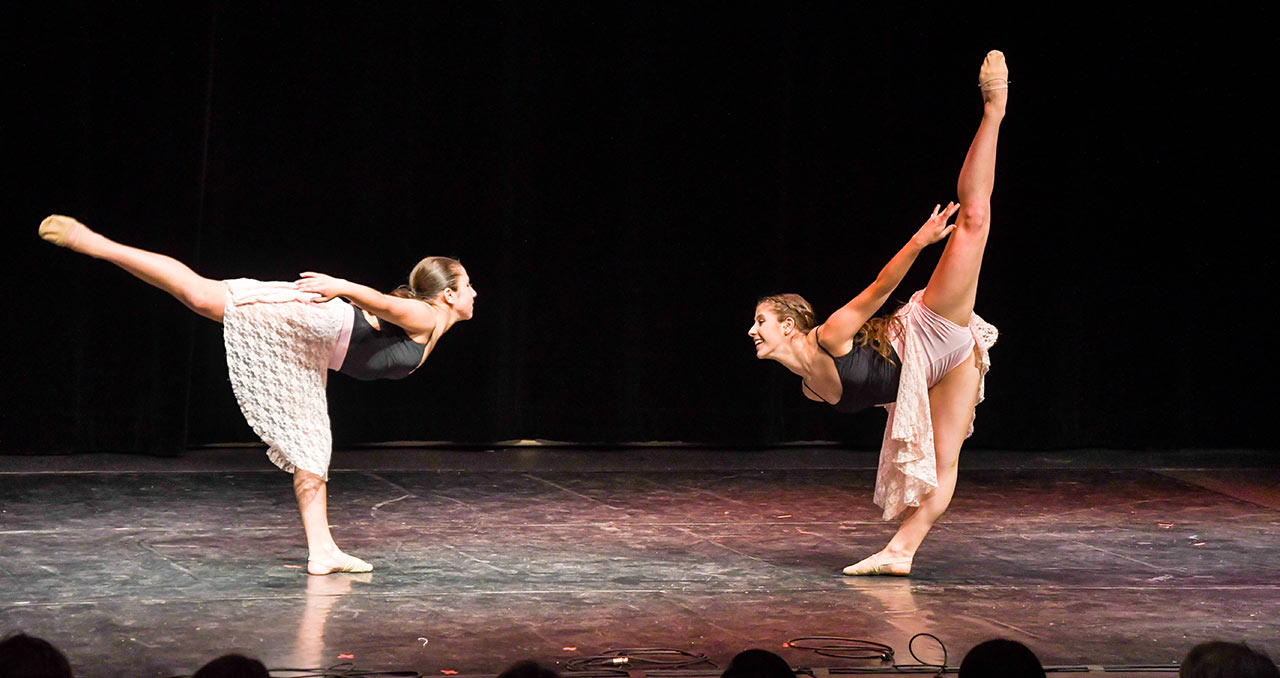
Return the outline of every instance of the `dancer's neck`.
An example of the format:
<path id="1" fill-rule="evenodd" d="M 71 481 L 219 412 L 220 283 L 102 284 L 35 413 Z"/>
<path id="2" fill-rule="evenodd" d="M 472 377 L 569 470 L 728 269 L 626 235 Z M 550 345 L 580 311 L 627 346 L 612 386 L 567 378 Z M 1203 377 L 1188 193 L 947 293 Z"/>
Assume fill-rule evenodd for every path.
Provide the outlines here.
<path id="1" fill-rule="evenodd" d="M 815 341 L 809 341 L 807 334 L 797 333 L 795 335 L 788 337 L 789 341 L 778 348 L 774 355 L 768 356 L 778 362 L 792 372 L 806 379 L 813 375 L 813 367 L 816 363 L 819 350 Z"/>

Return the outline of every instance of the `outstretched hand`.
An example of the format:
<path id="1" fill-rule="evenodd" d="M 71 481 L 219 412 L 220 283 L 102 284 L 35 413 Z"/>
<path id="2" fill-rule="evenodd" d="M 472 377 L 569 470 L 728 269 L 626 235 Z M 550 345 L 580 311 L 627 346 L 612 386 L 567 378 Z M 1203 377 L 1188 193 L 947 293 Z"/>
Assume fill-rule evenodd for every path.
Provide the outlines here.
<path id="1" fill-rule="evenodd" d="M 323 274 L 314 272 L 302 272 L 300 279 L 293 283 L 299 290 L 316 294 L 317 298 L 313 299 L 313 303 L 323 303 L 341 295 L 346 281 Z"/>
<path id="2" fill-rule="evenodd" d="M 948 224 L 947 220 L 959 209 L 960 205 L 950 201 L 944 210 L 940 205 L 936 205 L 930 217 L 921 227 L 913 238 L 923 247 L 937 242 L 947 237 L 956 227 L 956 223 Z"/>

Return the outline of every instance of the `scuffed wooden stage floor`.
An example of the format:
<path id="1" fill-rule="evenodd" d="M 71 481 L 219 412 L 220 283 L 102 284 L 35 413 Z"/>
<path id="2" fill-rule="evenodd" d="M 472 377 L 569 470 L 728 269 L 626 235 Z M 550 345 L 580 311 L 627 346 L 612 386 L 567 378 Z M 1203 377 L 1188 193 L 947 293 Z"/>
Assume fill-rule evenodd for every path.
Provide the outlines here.
<path id="1" fill-rule="evenodd" d="M 531 658 L 568 668 L 567 661 L 621 648 L 672 648 L 705 655 L 722 670 L 734 653 L 751 646 L 772 649 L 796 667 L 885 667 L 873 661 L 832 658 L 782 645 L 800 636 L 840 636 L 886 642 L 909 665 L 907 642 L 915 633 L 928 632 L 944 641 L 952 667 L 976 643 L 999 635 L 1027 643 L 1047 666 L 1172 666 L 1195 642 L 1215 638 L 1242 640 L 1280 657 L 1280 471 L 1271 452 L 1143 452 L 965 453 L 955 502 L 922 549 L 911 578 L 847 578 L 839 569 L 880 548 L 892 531 L 871 503 L 875 455 L 829 448 L 746 451 L 654 447 L 613 450 L 523 448 L 489 451 L 389 447 L 337 453 L 331 480 L 330 515 L 339 544 L 377 567 L 371 575 L 306 576 L 304 543 L 287 475 L 273 469 L 258 450 L 199 450 L 172 459 L 111 455 L 0 457 L 0 634 L 20 629 L 58 644 L 83 676 L 164 676 L 189 674 L 210 658 L 232 650 L 259 657 L 271 668 L 324 667 L 350 661 L 358 669 L 492 675 L 518 659 Z M 940 661 L 936 643 L 916 641 L 923 660 Z"/>

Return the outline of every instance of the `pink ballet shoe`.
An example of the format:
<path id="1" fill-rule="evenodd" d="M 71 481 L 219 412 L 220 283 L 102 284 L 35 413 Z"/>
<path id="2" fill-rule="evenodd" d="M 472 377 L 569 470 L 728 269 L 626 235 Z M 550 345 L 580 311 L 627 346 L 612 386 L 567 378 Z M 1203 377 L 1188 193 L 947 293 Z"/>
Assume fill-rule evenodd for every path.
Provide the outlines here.
<path id="1" fill-rule="evenodd" d="M 39 236 L 45 240 L 62 247 L 72 248 L 87 227 L 73 218 L 60 215 L 51 215 L 42 221 L 38 230 Z"/>
<path id="2" fill-rule="evenodd" d="M 362 573 L 371 572 L 373 568 L 371 564 L 357 557 L 345 553 L 340 558 L 327 564 L 327 566 L 313 566 L 313 561 L 308 559 L 307 574 L 320 576 L 337 573 Z"/>
<path id="3" fill-rule="evenodd" d="M 906 576 L 910 574 L 913 558 L 891 559 L 887 558 L 882 551 L 860 561 L 843 569 L 843 574 L 849 576 L 877 575 Z"/>
<path id="4" fill-rule="evenodd" d="M 979 82 L 980 90 L 985 93 L 990 91 L 1009 88 L 1010 82 L 1008 78 L 1009 72 L 1003 53 L 997 50 L 992 50 L 987 55 L 980 69 Z"/>

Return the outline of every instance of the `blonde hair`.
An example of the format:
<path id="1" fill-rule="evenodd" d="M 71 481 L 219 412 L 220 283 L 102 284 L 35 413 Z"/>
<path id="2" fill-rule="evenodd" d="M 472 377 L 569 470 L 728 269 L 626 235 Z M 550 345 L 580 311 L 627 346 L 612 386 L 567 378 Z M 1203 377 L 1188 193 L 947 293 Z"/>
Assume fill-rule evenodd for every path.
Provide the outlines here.
<path id="1" fill-rule="evenodd" d="M 886 317 L 878 317 L 869 319 L 858 331 L 853 338 L 853 343 L 855 347 L 869 346 L 874 350 L 885 360 L 891 364 L 896 364 L 891 355 L 894 349 L 889 339 L 889 332 L 900 334 L 903 328 L 902 321 L 896 311 Z"/>
<path id="2" fill-rule="evenodd" d="M 803 333 L 807 334 L 815 325 L 814 312 L 810 303 L 798 294 L 786 293 L 766 296 L 757 302 L 757 306 L 768 304 L 772 312 L 778 317 L 780 321 L 788 317 L 792 318 L 797 328 Z"/>

